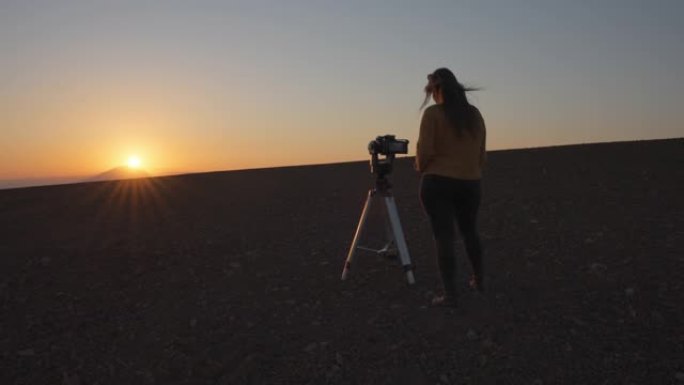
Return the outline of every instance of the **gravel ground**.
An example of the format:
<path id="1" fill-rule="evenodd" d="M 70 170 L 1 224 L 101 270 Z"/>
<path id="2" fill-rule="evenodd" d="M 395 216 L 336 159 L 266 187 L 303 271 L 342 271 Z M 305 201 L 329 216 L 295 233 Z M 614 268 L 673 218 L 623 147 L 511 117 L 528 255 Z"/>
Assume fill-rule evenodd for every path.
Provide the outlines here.
<path id="1" fill-rule="evenodd" d="M 416 284 L 409 287 L 398 263 L 359 251 L 349 281 L 338 279 L 372 178 L 366 162 L 198 174 L 159 178 L 5 190 L 0 195 L 0 384 L 10 384 L 684 384 L 684 139 L 672 139 L 491 152 L 483 187 L 480 223 L 490 287 L 483 296 L 464 290 L 469 268 L 459 243 L 459 276 L 464 288 L 459 309 L 436 309 L 426 306 L 439 281 L 429 226 L 418 200 L 418 177 L 411 168 L 413 158 L 397 159 L 391 181 L 415 268 Z M 382 240 L 374 230 L 379 226 L 371 225 L 363 243 L 371 246 Z"/>

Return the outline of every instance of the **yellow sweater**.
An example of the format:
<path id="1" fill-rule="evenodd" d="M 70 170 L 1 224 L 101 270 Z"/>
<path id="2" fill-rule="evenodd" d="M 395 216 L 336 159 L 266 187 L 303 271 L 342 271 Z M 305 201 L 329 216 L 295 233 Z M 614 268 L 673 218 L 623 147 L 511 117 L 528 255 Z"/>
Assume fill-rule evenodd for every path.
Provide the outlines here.
<path id="1" fill-rule="evenodd" d="M 473 106 L 473 111 L 476 115 L 477 126 L 475 130 L 475 135 L 465 132 L 459 137 L 456 133 L 455 129 L 448 124 L 442 105 L 433 105 L 424 110 L 417 145 L 415 167 L 421 174 L 431 174 L 445 176 L 460 179 L 474 180 L 481 179 L 486 157 L 485 145 L 486 141 L 486 128 L 481 114 L 477 108 Z"/>

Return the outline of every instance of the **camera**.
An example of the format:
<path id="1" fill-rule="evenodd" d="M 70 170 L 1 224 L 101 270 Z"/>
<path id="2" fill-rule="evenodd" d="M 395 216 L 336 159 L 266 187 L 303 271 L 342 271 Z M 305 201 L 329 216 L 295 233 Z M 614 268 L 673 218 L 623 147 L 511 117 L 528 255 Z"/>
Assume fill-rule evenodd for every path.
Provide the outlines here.
<path id="1" fill-rule="evenodd" d="M 368 147 L 369 154 L 373 155 L 374 154 L 388 155 L 399 154 L 408 154 L 408 145 L 409 141 L 406 139 L 396 139 L 394 135 L 385 135 L 383 136 L 377 136 L 375 140 L 369 142 Z"/>
<path id="2" fill-rule="evenodd" d="M 407 154 L 409 141 L 406 139 L 398 139 L 393 135 L 386 135 L 382 136 L 377 136 L 375 140 L 369 142 L 368 147 L 369 154 L 371 155 L 371 161 L 370 163 L 371 173 L 375 174 L 380 180 L 384 180 L 385 176 L 392 172 L 392 165 L 396 154 Z M 384 158 L 380 158 L 379 155 L 384 155 Z"/>

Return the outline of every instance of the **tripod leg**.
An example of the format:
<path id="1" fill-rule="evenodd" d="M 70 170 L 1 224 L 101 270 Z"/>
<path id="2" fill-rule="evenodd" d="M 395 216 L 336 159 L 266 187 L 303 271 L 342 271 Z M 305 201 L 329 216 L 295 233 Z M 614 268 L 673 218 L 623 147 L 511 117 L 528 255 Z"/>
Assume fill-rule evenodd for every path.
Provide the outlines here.
<path id="1" fill-rule="evenodd" d="M 341 280 L 345 280 L 349 273 L 350 268 L 357 246 L 360 237 L 363 231 L 366 219 L 370 210 L 372 202 L 373 194 L 372 189 L 368 194 L 360 219 L 357 228 L 345 263 L 343 269 Z"/>
<path id="2" fill-rule="evenodd" d="M 411 263 L 409 252 L 405 240 L 404 234 L 401 225 L 397 208 L 393 196 L 385 196 L 384 199 L 393 233 L 395 243 L 398 249 L 399 258 L 406 273 L 408 283 L 414 285 L 415 281 L 413 273 L 413 267 Z"/>
<path id="3" fill-rule="evenodd" d="M 384 223 L 385 237 L 386 243 L 382 250 L 383 250 L 384 254 L 382 255 L 388 258 L 393 259 L 397 257 L 397 251 L 394 236 L 390 222 L 389 217 L 386 207 L 385 208 Z"/>

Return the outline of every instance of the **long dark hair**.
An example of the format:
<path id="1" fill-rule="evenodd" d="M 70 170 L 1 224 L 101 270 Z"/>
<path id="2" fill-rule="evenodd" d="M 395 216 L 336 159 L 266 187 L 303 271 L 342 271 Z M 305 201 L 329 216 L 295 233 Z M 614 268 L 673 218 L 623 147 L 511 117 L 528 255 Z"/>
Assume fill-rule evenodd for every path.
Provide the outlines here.
<path id="1" fill-rule="evenodd" d="M 440 90 L 444 99 L 443 106 L 448 123 L 454 128 L 459 136 L 465 131 L 473 135 L 476 133 L 476 117 L 471 105 L 467 99 L 466 92 L 479 90 L 475 88 L 466 87 L 458 81 L 453 73 L 448 68 L 440 68 L 428 75 L 428 82 L 424 90 L 426 94 L 425 99 L 420 109 L 424 108 L 433 92 Z"/>

